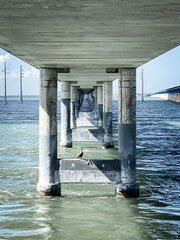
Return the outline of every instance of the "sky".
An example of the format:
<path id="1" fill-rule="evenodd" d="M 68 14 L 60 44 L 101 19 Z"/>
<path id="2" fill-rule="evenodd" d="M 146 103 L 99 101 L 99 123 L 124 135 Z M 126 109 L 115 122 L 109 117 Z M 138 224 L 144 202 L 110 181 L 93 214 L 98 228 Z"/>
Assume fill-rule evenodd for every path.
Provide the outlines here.
<path id="1" fill-rule="evenodd" d="M 144 93 L 153 93 L 161 90 L 180 85 L 180 46 L 179 46 L 137 68 L 136 76 L 137 86 L 137 92 L 140 93 L 141 91 L 141 79 L 140 77 L 142 69 L 144 74 Z M 12 55 L 0 48 L 0 96 L 4 96 L 4 64 L 6 61 L 7 69 L 7 96 L 14 95 L 19 95 L 20 91 L 19 83 L 19 79 L 20 65 L 22 65 L 24 71 L 23 86 L 23 95 L 39 95 L 39 71 L 30 65 L 26 63 Z M 115 81 L 113 85 L 113 92 L 117 94 L 117 81 Z M 60 91 L 60 87 L 59 85 L 58 91 Z"/>

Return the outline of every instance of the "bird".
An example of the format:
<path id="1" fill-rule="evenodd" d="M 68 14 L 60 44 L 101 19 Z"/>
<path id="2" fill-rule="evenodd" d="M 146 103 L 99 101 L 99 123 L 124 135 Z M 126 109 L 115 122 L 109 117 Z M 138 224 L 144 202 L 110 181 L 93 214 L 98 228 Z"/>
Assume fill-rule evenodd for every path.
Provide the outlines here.
<path id="1" fill-rule="evenodd" d="M 79 154 L 78 152 L 77 158 L 82 160 L 87 161 L 87 165 L 93 165 L 91 160 L 86 159 L 82 159 L 83 154 L 82 147 L 81 145 L 80 150 Z"/>
<path id="2" fill-rule="evenodd" d="M 77 158 L 82 158 L 83 155 L 82 146 L 80 148 L 80 152 L 78 153 Z"/>

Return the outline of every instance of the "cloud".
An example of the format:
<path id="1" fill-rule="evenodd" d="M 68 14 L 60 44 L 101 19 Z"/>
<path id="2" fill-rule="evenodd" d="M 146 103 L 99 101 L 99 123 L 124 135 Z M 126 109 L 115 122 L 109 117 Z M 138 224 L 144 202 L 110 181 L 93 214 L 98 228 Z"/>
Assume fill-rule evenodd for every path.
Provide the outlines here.
<path id="1" fill-rule="evenodd" d="M 0 63 L 2 63 L 9 59 L 10 58 L 10 54 L 6 53 L 8 54 L 2 55 L 0 55 Z"/>
<path id="2" fill-rule="evenodd" d="M 30 70 L 24 71 L 24 76 L 25 78 L 32 77 L 37 77 L 38 79 L 39 75 L 39 70 L 35 69 L 37 68 L 32 67 Z"/>
<path id="3" fill-rule="evenodd" d="M 15 72 L 10 72 L 9 76 L 7 76 L 11 79 L 14 79 L 19 78 L 19 74 Z"/>

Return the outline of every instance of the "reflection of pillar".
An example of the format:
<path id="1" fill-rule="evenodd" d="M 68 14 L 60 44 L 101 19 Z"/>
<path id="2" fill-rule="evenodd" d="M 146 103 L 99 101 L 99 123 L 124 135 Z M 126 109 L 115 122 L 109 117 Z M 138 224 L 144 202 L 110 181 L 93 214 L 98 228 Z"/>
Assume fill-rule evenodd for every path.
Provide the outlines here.
<path id="1" fill-rule="evenodd" d="M 102 128 L 103 124 L 103 86 L 98 86 L 97 89 L 97 116 L 99 120 L 99 122 L 98 127 Z"/>
<path id="2" fill-rule="evenodd" d="M 114 147 L 114 144 L 112 138 L 112 82 L 110 81 L 106 82 L 104 82 L 104 93 L 103 102 L 104 100 L 103 109 L 103 119 L 104 137 L 104 142 L 102 147 L 106 148 L 110 148 Z"/>
<path id="3" fill-rule="evenodd" d="M 120 162 L 121 168 L 121 178 L 120 182 L 116 184 L 116 196 L 139 196 L 139 186 L 136 180 L 136 69 L 131 69 L 124 69 L 120 70 L 119 89 L 119 127 L 118 146 L 119 144 L 118 153 L 118 157 Z"/>
<path id="4" fill-rule="evenodd" d="M 76 124 L 75 123 L 75 108 L 76 94 L 77 87 L 75 86 L 71 86 L 71 108 L 70 115 L 71 113 L 70 117 L 71 125 L 71 129 L 74 129 Z"/>
<path id="5" fill-rule="evenodd" d="M 61 82 L 61 144 L 60 142 L 61 147 L 66 147 L 64 148 L 72 147 L 72 135 L 70 127 L 70 82 Z"/>
<path id="6" fill-rule="evenodd" d="M 39 182 L 37 185 L 37 190 L 40 195 L 61 195 L 60 183 L 56 182 L 55 175 L 56 170 L 57 172 L 57 70 L 53 69 L 41 68 L 41 81 L 40 96 L 40 100 L 39 123 L 40 123 L 39 130 L 40 128 L 39 137 Z"/>

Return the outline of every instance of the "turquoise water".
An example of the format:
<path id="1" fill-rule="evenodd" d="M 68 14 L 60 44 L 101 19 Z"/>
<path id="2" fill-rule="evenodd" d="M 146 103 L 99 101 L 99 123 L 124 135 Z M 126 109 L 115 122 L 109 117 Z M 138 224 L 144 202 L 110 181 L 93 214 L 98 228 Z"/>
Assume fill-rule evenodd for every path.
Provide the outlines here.
<path id="1" fill-rule="evenodd" d="M 107 240 L 130 239 L 180 239 L 180 136 L 180 105 L 169 101 L 148 100 L 144 102 L 137 101 L 137 175 L 140 186 L 140 197 L 135 199 L 115 199 L 114 194 L 114 184 L 107 185 L 81 184 L 62 185 L 62 198 L 55 198 L 47 197 L 41 198 L 36 196 L 36 184 L 38 180 L 38 102 L 35 98 L 21 103 L 15 99 L 8 102 L 7 106 L 0 100 L 0 239 L 10 239 L 14 240 L 25 239 L 49 239 L 54 240 L 61 239 L 66 240 L 79 239 L 86 240 L 103 239 Z M 87 157 L 94 156 L 101 158 L 106 157 L 117 157 L 117 134 L 118 118 L 117 101 L 113 101 L 113 126 L 115 145 L 115 149 L 105 150 L 101 149 L 99 144 L 84 144 L 84 150 Z M 79 150 L 79 144 L 75 143 L 72 149 L 68 150 L 58 149 L 58 156 L 73 157 Z M 60 123 L 57 130 L 60 136 Z M 58 119 L 60 119 L 60 110 L 58 110 Z"/>

